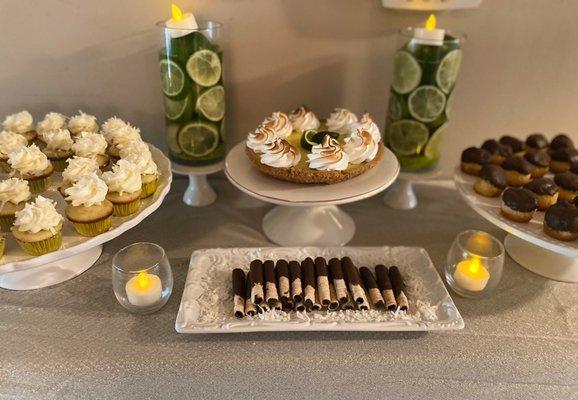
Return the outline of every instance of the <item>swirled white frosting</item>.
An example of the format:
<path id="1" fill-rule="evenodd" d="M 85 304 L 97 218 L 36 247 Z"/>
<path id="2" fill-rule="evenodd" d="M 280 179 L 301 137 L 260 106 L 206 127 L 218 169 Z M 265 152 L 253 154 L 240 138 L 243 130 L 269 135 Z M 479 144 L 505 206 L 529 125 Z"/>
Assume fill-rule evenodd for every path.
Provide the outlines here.
<path id="1" fill-rule="evenodd" d="M 109 144 L 121 149 L 129 143 L 133 141 L 142 141 L 140 134 L 140 129 L 134 127 L 129 124 L 125 124 L 125 126 L 111 131 L 107 134 L 104 135 Z"/>
<path id="2" fill-rule="evenodd" d="M 105 121 L 102 125 L 101 128 L 102 133 L 108 141 L 108 136 L 117 130 L 126 127 L 127 123 L 121 119 L 115 116 L 113 116 Z"/>
<path id="3" fill-rule="evenodd" d="M 338 142 L 338 141 L 332 138 L 328 135 L 326 135 L 320 144 L 313 146 L 310 155 L 308 153 L 309 167 L 313 169 L 326 171 L 335 170 L 344 170 L 348 167 L 349 159 L 348 155 L 343 151 Z"/>
<path id="4" fill-rule="evenodd" d="M 2 208 L 2 205 L 8 202 L 16 204 L 29 200 L 31 196 L 28 181 L 17 178 L 11 178 L 0 182 L 0 208 Z"/>
<path id="5" fill-rule="evenodd" d="M 73 183 L 79 180 L 82 176 L 87 175 L 93 173 L 100 173 L 99 167 L 95 159 L 91 158 L 74 156 L 74 157 L 68 159 L 67 161 L 68 165 L 62 173 L 62 176 L 65 181 Z"/>
<path id="6" fill-rule="evenodd" d="M 303 131 L 311 129 L 318 129 L 320 125 L 320 122 L 315 114 L 305 106 L 301 106 L 293 111 L 289 117 L 291 122 L 294 129 L 298 130 Z"/>
<path id="7" fill-rule="evenodd" d="M 142 175 L 158 175 L 158 168 L 152 157 L 152 155 L 148 146 L 145 142 L 139 141 L 134 141 L 126 144 L 120 151 L 120 157 L 133 163 L 139 167 Z"/>
<path id="8" fill-rule="evenodd" d="M 379 142 L 381 141 L 381 133 L 377 125 L 369 113 L 364 113 L 359 122 L 355 122 L 349 126 L 349 134 L 352 135 L 360 128 L 371 133 L 372 137 L 373 137 L 374 141 Z"/>
<path id="9" fill-rule="evenodd" d="M 44 116 L 43 120 L 39 121 L 36 126 L 37 133 L 42 136 L 46 132 L 53 131 L 66 128 L 66 117 L 62 114 L 54 112 L 49 112 Z"/>
<path id="10" fill-rule="evenodd" d="M 133 193 L 141 190 L 142 185 L 141 174 L 139 167 L 129 161 L 121 159 L 112 167 L 112 171 L 103 172 L 102 178 L 108 186 L 108 189 L 112 192 L 117 192 L 121 194 L 126 193 Z"/>
<path id="11" fill-rule="evenodd" d="M 274 112 L 271 116 L 267 117 L 262 123 L 261 126 L 271 127 L 275 133 L 277 137 L 283 139 L 287 137 L 292 133 L 293 129 L 291 122 L 286 114 L 279 112 Z"/>
<path id="12" fill-rule="evenodd" d="M 76 140 L 72 146 L 72 149 L 76 155 L 83 157 L 94 158 L 100 155 L 106 154 L 107 142 L 103 135 L 98 133 L 88 132 L 81 132 L 79 136 Z"/>
<path id="13" fill-rule="evenodd" d="M 12 152 L 20 149 L 27 146 L 28 142 L 26 138 L 19 134 L 7 131 L 2 131 L 0 134 L 0 157 L 6 158 Z"/>
<path id="14" fill-rule="evenodd" d="M 48 131 L 43 133 L 43 139 L 46 144 L 46 149 L 51 150 L 71 150 L 73 143 L 70 132 L 66 129 L 60 129 L 53 131 Z"/>
<path id="15" fill-rule="evenodd" d="M 24 147 L 9 154 L 8 163 L 13 169 L 23 175 L 34 176 L 38 176 L 50 166 L 50 163 L 46 155 L 34 144 L 28 147 Z"/>
<path id="16" fill-rule="evenodd" d="M 107 184 L 93 172 L 93 173 L 83 176 L 70 187 L 65 190 L 66 200 L 70 201 L 73 206 L 82 206 L 89 207 L 95 205 L 101 205 L 105 199 L 108 191 Z"/>
<path id="17" fill-rule="evenodd" d="M 33 130 L 33 116 L 27 111 L 26 110 L 7 116 L 4 121 L 3 124 L 4 129 L 12 132 L 21 134 L 29 132 Z"/>
<path id="18" fill-rule="evenodd" d="M 15 214 L 16 218 L 14 224 L 17 230 L 21 232 L 25 232 L 36 233 L 42 231 L 50 231 L 54 234 L 56 233 L 56 229 L 63 220 L 63 218 L 55 209 L 56 202 L 42 196 L 38 196 L 34 202 L 27 203 L 23 209 Z"/>
<path id="19" fill-rule="evenodd" d="M 261 156 L 260 160 L 262 164 L 277 168 L 288 168 L 297 165 L 301 158 L 300 152 L 283 139 L 277 139 L 271 147 L 263 154 Z"/>
<path id="20" fill-rule="evenodd" d="M 273 146 L 274 142 L 276 141 L 277 137 L 273 128 L 266 126 L 261 126 L 253 132 L 249 134 L 246 141 L 246 145 L 256 153 L 263 153 Z"/>
<path id="21" fill-rule="evenodd" d="M 342 108 L 335 108 L 327 120 L 327 126 L 328 130 L 342 133 L 353 123 L 357 122 L 357 116 L 349 110 Z"/>
<path id="22" fill-rule="evenodd" d="M 126 143 L 120 151 L 119 154 L 121 158 L 127 158 L 129 155 L 134 154 L 142 155 L 145 157 L 152 157 L 149 147 L 146 143 L 140 140 L 136 140 Z"/>
<path id="23" fill-rule="evenodd" d="M 95 116 L 87 114 L 81 111 L 78 112 L 80 113 L 71 117 L 68 123 L 68 127 L 71 133 L 76 134 L 83 132 L 98 132 L 99 128 Z"/>
<path id="24" fill-rule="evenodd" d="M 373 160 L 377 154 L 380 145 L 375 140 L 372 134 L 368 131 L 362 128 L 358 128 L 357 130 L 345 139 L 345 143 L 342 149 L 349 155 L 349 161 L 353 164 L 360 164 L 364 162 Z"/>

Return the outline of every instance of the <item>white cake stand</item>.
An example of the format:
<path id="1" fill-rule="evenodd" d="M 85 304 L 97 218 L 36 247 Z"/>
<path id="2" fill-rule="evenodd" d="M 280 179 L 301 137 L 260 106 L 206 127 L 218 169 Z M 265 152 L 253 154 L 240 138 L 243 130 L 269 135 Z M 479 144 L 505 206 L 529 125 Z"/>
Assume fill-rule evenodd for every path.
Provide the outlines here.
<path id="1" fill-rule="evenodd" d="M 554 280 L 574 283 L 578 283 L 578 242 L 564 242 L 550 237 L 543 232 L 543 226 L 544 212 L 537 212 L 533 220 L 528 223 L 518 223 L 508 220 L 500 214 L 501 199 L 497 198 L 487 198 L 474 193 L 473 184 L 476 178 L 462 173 L 458 168 L 454 175 L 454 181 L 457 189 L 468 205 L 484 218 L 509 233 L 506 238 L 504 244 L 507 252 L 515 261 L 527 269 L 537 274 Z"/>
<path id="2" fill-rule="evenodd" d="M 224 161 L 218 162 L 220 163 L 200 167 L 188 166 L 172 163 L 172 171 L 177 174 L 182 175 L 188 175 L 189 180 L 189 184 L 183 196 L 183 202 L 189 206 L 194 207 L 200 207 L 212 204 L 217 199 L 217 194 L 208 182 L 207 177 L 209 175 L 223 170 L 224 166 Z"/>
<path id="3" fill-rule="evenodd" d="M 299 184 L 278 180 L 262 173 L 251 164 L 244 152 L 245 144 L 241 142 L 231 150 L 226 159 L 225 170 L 226 175 L 233 185 L 254 198 L 277 205 L 264 216 L 262 223 L 263 231 L 271 241 L 284 246 L 340 246 L 350 242 L 355 232 L 355 224 L 352 218 L 336 205 L 349 203 L 370 197 L 384 190 L 393 183 L 399 173 L 399 164 L 393 153 L 386 149 L 382 158 L 376 166 L 367 172 L 346 182 L 330 185 Z"/>
<path id="4" fill-rule="evenodd" d="M 137 213 L 129 217 L 113 218 L 113 225 L 111 230 L 95 237 L 89 238 L 78 235 L 70 223 L 66 220 L 63 230 L 63 245 L 60 250 L 37 257 L 29 256 L 22 251 L 12 237 L 8 234 L 5 258 L 0 259 L 0 287 L 13 290 L 28 290 L 42 288 L 58 284 L 73 278 L 88 270 L 98 259 L 102 251 L 103 244 L 117 237 L 128 230 L 136 226 L 159 207 L 170 189 L 172 178 L 170 161 L 163 154 L 160 150 L 149 144 L 154 159 L 161 173 L 159 180 L 159 187 L 155 194 L 147 199 L 143 200 L 143 205 Z M 57 201 L 57 209 L 62 215 L 66 204 L 54 185 L 53 188 L 41 194 Z"/>
<path id="5" fill-rule="evenodd" d="M 400 172 L 398 179 L 395 182 L 384 194 L 384 203 L 391 208 L 399 210 L 410 210 L 416 208 L 418 201 L 412 185 L 415 183 L 433 179 L 441 174 L 441 170 L 438 166 L 434 170 L 422 172 Z"/>

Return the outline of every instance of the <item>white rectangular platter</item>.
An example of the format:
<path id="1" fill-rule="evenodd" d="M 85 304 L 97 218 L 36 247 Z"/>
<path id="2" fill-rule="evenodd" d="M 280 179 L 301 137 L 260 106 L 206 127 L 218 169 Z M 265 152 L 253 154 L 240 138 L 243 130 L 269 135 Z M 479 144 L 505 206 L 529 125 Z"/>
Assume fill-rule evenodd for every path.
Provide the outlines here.
<path id="1" fill-rule="evenodd" d="M 176 331 L 180 333 L 229 333 L 279 331 L 434 331 L 463 329 L 464 322 L 426 251 L 420 247 L 307 247 L 303 248 L 248 248 L 208 249 L 195 251 L 191 256 L 185 287 L 175 325 Z M 322 311 L 302 313 L 297 312 L 269 311 L 263 315 L 238 319 L 233 316 L 232 306 L 233 300 L 231 274 L 233 268 L 241 268 L 247 271 L 250 262 L 255 259 L 268 260 L 302 260 L 308 257 L 314 258 L 319 256 L 327 258 L 349 256 L 357 266 L 367 266 L 371 268 L 378 264 L 398 266 L 404 278 L 409 305 L 408 312 L 392 312 L 381 310 L 357 311 Z"/>

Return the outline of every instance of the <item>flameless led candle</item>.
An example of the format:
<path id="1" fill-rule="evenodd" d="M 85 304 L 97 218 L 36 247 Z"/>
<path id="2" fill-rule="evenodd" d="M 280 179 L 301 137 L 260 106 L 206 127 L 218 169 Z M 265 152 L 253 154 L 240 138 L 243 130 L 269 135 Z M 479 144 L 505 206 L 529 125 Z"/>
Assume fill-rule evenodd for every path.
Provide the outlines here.
<path id="1" fill-rule="evenodd" d="M 135 306 L 145 307 L 154 304 L 160 300 L 162 293 L 162 286 L 160 278 L 156 275 L 143 272 L 139 272 L 136 276 L 132 277 L 126 284 L 125 288 L 128 301 Z"/>
<path id="2" fill-rule="evenodd" d="M 453 278 L 457 285 L 464 289 L 476 292 L 484 290 L 490 277 L 488 270 L 484 267 L 480 259 L 476 257 L 461 261 L 457 265 L 453 275 Z"/>
<path id="3" fill-rule="evenodd" d="M 190 33 L 190 31 L 198 29 L 198 25 L 194 16 L 192 13 L 184 13 L 176 4 L 172 4 L 171 8 L 172 14 L 172 18 L 166 21 L 165 27 L 170 29 L 170 34 L 172 38 L 176 38 L 184 36 Z"/>
<path id="4" fill-rule="evenodd" d="M 445 33 L 445 29 L 436 29 L 436 18 L 434 14 L 431 14 L 428 19 L 426 23 L 424 28 L 414 28 L 414 42 L 418 44 L 434 46 L 442 46 L 443 44 Z"/>

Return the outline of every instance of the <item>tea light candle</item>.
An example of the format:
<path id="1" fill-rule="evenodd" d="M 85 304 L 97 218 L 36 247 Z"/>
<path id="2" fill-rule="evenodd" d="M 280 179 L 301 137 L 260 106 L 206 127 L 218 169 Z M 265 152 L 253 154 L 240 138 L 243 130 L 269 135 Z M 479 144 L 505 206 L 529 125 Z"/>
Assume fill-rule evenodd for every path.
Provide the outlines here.
<path id="1" fill-rule="evenodd" d="M 414 42 L 418 44 L 434 46 L 442 46 L 443 44 L 445 33 L 445 29 L 436 29 L 436 24 L 437 24 L 435 15 L 431 14 L 428 19 L 426 23 L 424 28 L 414 28 Z"/>
<path id="2" fill-rule="evenodd" d="M 459 262 L 453 274 L 453 278 L 457 285 L 466 290 L 477 292 L 483 290 L 486 286 L 490 277 L 488 270 L 483 265 L 479 258 L 471 258 Z"/>
<path id="3" fill-rule="evenodd" d="M 125 288 L 128 300 L 133 306 L 144 307 L 149 306 L 159 301 L 162 295 L 162 286 L 160 278 L 156 275 L 143 272 L 139 272 L 136 276 L 132 277 L 126 284 Z"/>
<path id="4" fill-rule="evenodd" d="M 175 4 L 172 4 L 171 8 L 172 14 L 172 18 L 166 21 L 166 27 L 170 29 L 169 32 L 172 38 L 176 38 L 184 36 L 190 33 L 190 31 L 198 29 L 198 25 L 194 16 L 192 13 L 183 13 L 181 9 Z"/>

